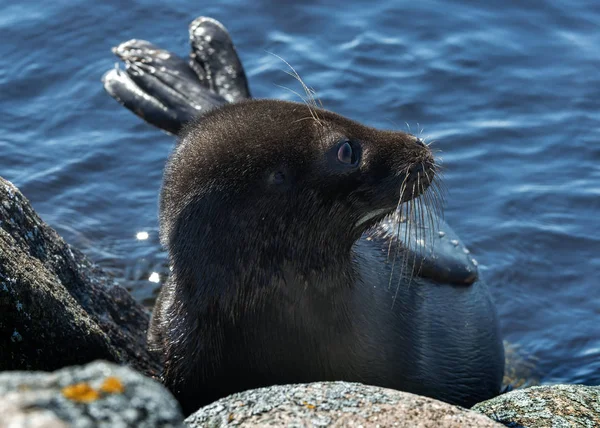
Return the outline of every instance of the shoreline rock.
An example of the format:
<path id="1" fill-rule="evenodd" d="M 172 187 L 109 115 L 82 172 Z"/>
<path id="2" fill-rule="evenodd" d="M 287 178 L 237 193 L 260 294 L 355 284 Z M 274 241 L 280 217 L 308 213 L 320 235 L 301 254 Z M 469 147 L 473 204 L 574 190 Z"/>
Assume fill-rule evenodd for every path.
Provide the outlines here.
<path id="1" fill-rule="evenodd" d="M 85 366 L 68 367 L 51 373 L 43 372 L 5 372 L 0 374 L 0 427 L 13 427 L 22 426 L 42 428 L 69 427 L 170 427 L 176 428 L 183 427 L 183 416 L 176 400 L 160 383 L 144 376 L 129 368 L 98 360 Z"/>
<path id="2" fill-rule="evenodd" d="M 159 373 L 160 363 L 147 351 L 145 334 L 149 319 L 148 311 L 76 249 L 72 248 L 50 227 L 41 220 L 28 201 L 14 185 L 0 177 L 0 370 L 53 370 L 72 365 L 84 364 L 97 359 L 102 359 L 128 365 L 152 377 Z"/>
<path id="3" fill-rule="evenodd" d="M 424 428 L 436 427 L 445 428 L 473 427 L 490 428 L 503 426 L 484 415 L 453 405 L 429 398 L 389 389 L 348 382 L 318 382 L 309 384 L 283 385 L 251 390 L 231 395 L 202 408 L 188 417 L 185 422 L 189 427 L 252 426 L 332 427 L 385 427 L 390 426 Z"/>
<path id="4" fill-rule="evenodd" d="M 491 417 L 509 427 L 543 428 L 548 427 L 558 428 L 579 427 L 600 427 L 600 386 L 570 385 L 544 385 L 515 390 L 497 397 L 475 405 L 471 409 Z"/>

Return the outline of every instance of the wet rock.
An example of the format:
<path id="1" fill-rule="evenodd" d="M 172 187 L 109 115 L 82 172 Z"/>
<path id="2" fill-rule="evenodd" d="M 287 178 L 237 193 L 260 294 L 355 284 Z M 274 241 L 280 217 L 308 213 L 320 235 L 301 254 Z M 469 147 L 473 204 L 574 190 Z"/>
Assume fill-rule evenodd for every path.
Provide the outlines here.
<path id="1" fill-rule="evenodd" d="M 566 385 L 556 385 L 552 386 L 537 386 L 513 391 L 476 405 L 472 408 L 502 423 L 506 426 L 515 428 L 524 427 L 528 428 L 547 427 L 559 428 L 576 427 L 600 427 L 600 386 Z"/>
<path id="2" fill-rule="evenodd" d="M 52 373 L 42 372 L 2 372 L 0 376 L 0 427 L 107 427 L 111 428 L 132 427 L 183 427 L 183 416 L 175 399 L 161 384 L 142 375 L 129 368 L 99 361 L 83 366 L 66 368 Z"/>
<path id="3" fill-rule="evenodd" d="M 373 427 L 380 426 L 419 427 L 423 428 L 434 427 L 441 428 L 475 426 L 483 428 L 490 427 L 502 427 L 502 425 L 478 413 L 432 399 L 389 389 L 344 382 L 326 382 L 298 385 L 285 385 L 253 390 L 231 395 L 201 409 L 187 418 L 185 422 L 192 427 L 249 426 L 337 427 Z"/>
<path id="4" fill-rule="evenodd" d="M 51 370 L 101 359 L 127 364 L 152 377 L 159 371 L 159 365 L 146 349 L 145 334 L 149 319 L 149 313 L 121 287 L 86 259 L 80 252 L 66 244 L 60 236 L 40 219 L 27 200 L 10 182 L 0 178 L 0 370 Z"/>

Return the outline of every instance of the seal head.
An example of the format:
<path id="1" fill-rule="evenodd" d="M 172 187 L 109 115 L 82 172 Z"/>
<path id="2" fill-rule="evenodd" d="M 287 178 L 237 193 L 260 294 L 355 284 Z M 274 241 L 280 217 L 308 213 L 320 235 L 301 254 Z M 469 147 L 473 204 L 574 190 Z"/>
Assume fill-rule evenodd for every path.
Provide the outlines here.
<path id="1" fill-rule="evenodd" d="M 274 242 L 265 242 L 273 252 L 306 250 L 314 255 L 314 244 L 321 241 L 328 243 L 323 250 L 329 254 L 335 245 L 347 251 L 366 229 L 394 211 L 400 202 L 408 201 L 426 189 L 434 175 L 434 160 L 430 151 L 419 139 L 407 133 L 382 131 L 366 127 L 329 111 L 312 109 L 303 104 L 269 100 L 254 100 L 231 105 L 209 114 L 187 128 L 166 169 L 161 206 L 161 226 L 162 242 L 169 247 L 179 238 L 176 221 L 183 210 L 192 208 L 219 213 L 219 226 L 227 222 L 230 232 L 244 228 L 278 237 Z M 197 225 L 202 229 L 210 228 L 210 215 L 202 214 L 205 221 Z M 271 229 L 279 223 L 286 225 L 280 230 Z M 247 230 L 237 236 L 247 240 Z"/>

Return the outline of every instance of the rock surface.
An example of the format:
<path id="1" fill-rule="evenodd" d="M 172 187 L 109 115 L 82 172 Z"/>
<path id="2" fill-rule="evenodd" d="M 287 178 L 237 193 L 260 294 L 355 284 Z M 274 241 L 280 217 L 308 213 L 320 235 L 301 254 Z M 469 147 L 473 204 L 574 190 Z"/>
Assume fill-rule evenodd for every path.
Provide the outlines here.
<path id="1" fill-rule="evenodd" d="M 145 334 L 149 319 L 149 313 L 123 289 L 86 259 L 80 252 L 66 244 L 60 236 L 40 219 L 24 196 L 9 182 L 0 177 L 0 370 L 53 370 L 70 365 L 82 364 L 98 359 L 128 364 L 151 377 L 159 372 L 159 363 L 147 352 Z"/>
<path id="2" fill-rule="evenodd" d="M 57 428 L 66 427 L 104 427 L 113 428 L 136 427 L 183 427 L 183 416 L 176 401 L 161 384 L 142 375 L 129 368 L 105 362 L 100 361 L 79 367 L 70 367 L 52 373 L 40 372 L 5 372 L 0 374 L 0 428 L 15 427 Z"/>
<path id="3" fill-rule="evenodd" d="M 251 426 L 335 427 L 380 427 L 392 426 L 421 428 L 438 427 L 442 428 L 471 426 L 484 428 L 501 427 L 503 426 L 478 413 L 428 398 L 383 388 L 343 382 L 332 382 L 295 385 L 286 385 L 257 389 L 235 394 L 204 407 L 184 420 L 190 427 Z"/>
<path id="4" fill-rule="evenodd" d="M 473 410 L 483 413 L 509 427 L 543 428 L 600 427 L 600 386 L 566 385 L 556 385 L 552 386 L 537 386 L 510 392 L 478 404 L 474 406 Z"/>

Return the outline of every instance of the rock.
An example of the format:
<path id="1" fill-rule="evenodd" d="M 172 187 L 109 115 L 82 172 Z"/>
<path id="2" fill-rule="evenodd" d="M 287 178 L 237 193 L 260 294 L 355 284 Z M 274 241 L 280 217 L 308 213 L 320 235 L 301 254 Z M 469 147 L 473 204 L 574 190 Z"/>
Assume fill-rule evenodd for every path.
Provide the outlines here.
<path id="1" fill-rule="evenodd" d="M 219 400 L 201 409 L 184 420 L 190 427 L 253 426 L 333 427 L 384 427 L 391 426 L 424 428 L 433 427 L 501 427 L 503 426 L 478 413 L 432 399 L 398 391 L 355 383 L 339 382 L 325 382 L 308 384 L 275 386 L 238 393 Z"/>
<path id="2" fill-rule="evenodd" d="M 142 375 L 129 368 L 105 362 L 99 361 L 83 366 L 66 368 L 52 373 L 40 372 L 4 372 L 0 374 L 0 428 L 11 427 L 104 427 L 113 428 L 136 427 L 183 427 L 183 416 L 176 400 L 161 384 Z"/>
<path id="3" fill-rule="evenodd" d="M 600 427 L 600 386 L 566 385 L 555 385 L 553 386 L 536 386 L 510 392 L 478 404 L 474 406 L 473 410 L 480 412 L 509 427 L 517 428 L 522 427 L 530 428 L 545 427 L 561 428 L 576 427 Z"/>
<path id="4" fill-rule="evenodd" d="M 145 334 L 149 319 L 149 313 L 109 277 L 87 260 L 80 252 L 66 244 L 60 236 L 40 219 L 27 200 L 10 182 L 0 178 L 0 370 L 53 370 L 70 365 L 82 364 L 98 359 L 102 359 L 127 364 L 153 377 L 161 370 L 159 364 L 146 349 Z"/>

